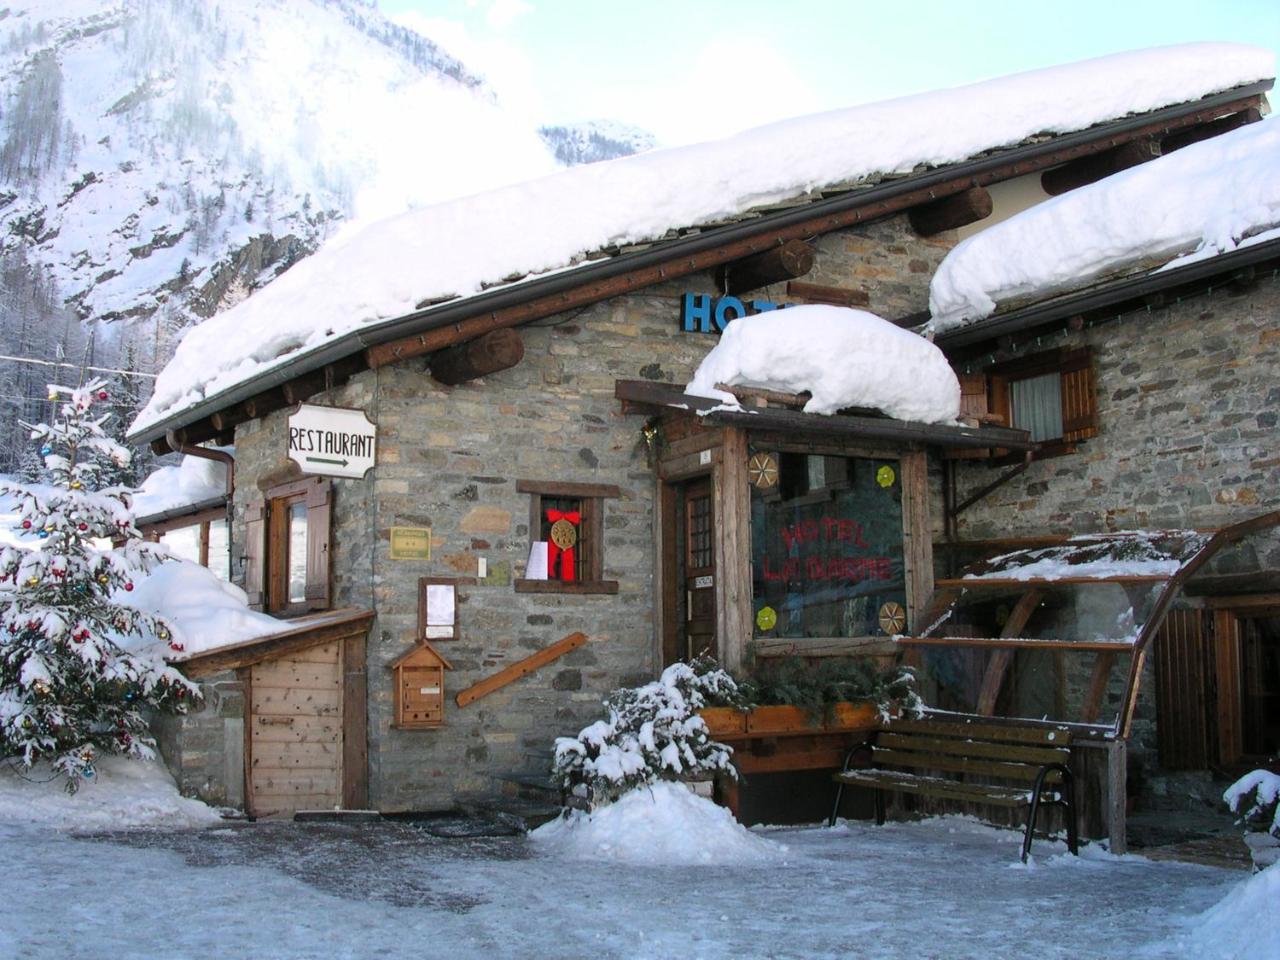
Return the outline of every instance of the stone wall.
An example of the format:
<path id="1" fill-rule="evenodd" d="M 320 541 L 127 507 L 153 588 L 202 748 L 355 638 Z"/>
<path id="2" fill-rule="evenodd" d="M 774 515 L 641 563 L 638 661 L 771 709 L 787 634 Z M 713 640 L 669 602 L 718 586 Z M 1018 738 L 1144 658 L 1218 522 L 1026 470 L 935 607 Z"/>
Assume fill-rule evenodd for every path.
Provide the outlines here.
<path id="1" fill-rule="evenodd" d="M 203 700 L 199 709 L 185 715 L 156 715 L 151 724 L 161 754 L 181 793 L 188 796 L 197 796 L 211 805 L 244 808 L 244 732 L 245 700 L 242 685 L 231 672 L 227 672 L 199 682 Z"/>
<path id="2" fill-rule="evenodd" d="M 1075 453 L 1034 462 L 1029 470 L 960 515 L 960 539 L 1159 528 L 1216 528 L 1280 507 L 1280 308 L 1280 282 L 1268 277 L 1242 294 L 1227 287 L 1159 309 L 1135 314 L 1073 334 L 1063 333 L 994 357 L 999 361 L 1059 347 L 1091 346 L 1094 350 L 1100 435 L 1083 442 Z M 993 468 L 963 463 L 958 472 L 961 497 L 993 479 Z"/>

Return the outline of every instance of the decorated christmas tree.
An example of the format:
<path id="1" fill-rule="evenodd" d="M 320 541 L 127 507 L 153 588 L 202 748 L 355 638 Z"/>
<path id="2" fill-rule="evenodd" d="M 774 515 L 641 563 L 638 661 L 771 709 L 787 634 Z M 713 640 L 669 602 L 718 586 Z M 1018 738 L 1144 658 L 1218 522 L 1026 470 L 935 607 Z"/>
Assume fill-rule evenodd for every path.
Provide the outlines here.
<path id="1" fill-rule="evenodd" d="M 197 694 L 196 688 L 164 662 L 166 651 L 182 649 L 162 619 L 114 600 L 133 589 L 135 579 L 166 557 L 161 547 L 142 540 L 133 522 L 129 492 L 123 487 L 102 486 L 104 478 L 129 462 L 129 451 L 108 437 L 103 425 L 111 416 L 94 410 L 110 398 L 102 380 L 93 380 L 78 388 L 50 387 L 50 401 L 58 405 L 55 422 L 31 427 L 31 436 L 45 463 L 51 486 L 37 487 L 0 482 L 0 494 L 15 502 L 20 530 L 36 536 L 35 545 L 0 549 L 0 756 L 28 768 L 44 760 L 66 778 L 67 789 L 73 792 L 95 772 L 95 760 L 102 754 L 116 753 L 149 758 L 155 756 L 143 711 L 147 708 L 181 713 Z"/>

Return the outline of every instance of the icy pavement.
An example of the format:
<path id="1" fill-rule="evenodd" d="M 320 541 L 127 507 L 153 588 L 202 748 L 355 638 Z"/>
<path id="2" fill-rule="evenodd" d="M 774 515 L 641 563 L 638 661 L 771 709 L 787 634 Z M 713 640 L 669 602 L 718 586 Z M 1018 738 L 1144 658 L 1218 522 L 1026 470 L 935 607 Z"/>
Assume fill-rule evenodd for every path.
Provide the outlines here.
<path id="1" fill-rule="evenodd" d="M 788 848 L 779 860 L 755 866 L 645 867 L 565 860 L 544 854 L 524 837 L 445 840 L 410 822 L 234 824 L 201 831 L 148 831 L 77 838 L 40 827 L 0 824 L 0 856 L 4 863 L 0 956 L 23 960 L 93 958 L 256 958 L 474 957 L 567 958 L 934 958 L 1169 958 L 1189 956 L 1185 930 L 1246 876 L 1227 870 L 1101 854 L 1074 859 L 1038 840 L 1030 867 L 1018 864 L 1020 835 L 953 819 L 919 823 L 774 830 L 764 835 Z"/>

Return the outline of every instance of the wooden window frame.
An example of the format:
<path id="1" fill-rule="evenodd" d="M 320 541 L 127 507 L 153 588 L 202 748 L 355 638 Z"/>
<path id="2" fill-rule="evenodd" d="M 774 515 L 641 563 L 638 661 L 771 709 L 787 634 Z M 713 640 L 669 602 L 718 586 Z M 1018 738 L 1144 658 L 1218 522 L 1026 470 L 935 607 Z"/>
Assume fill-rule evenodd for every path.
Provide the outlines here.
<path id="1" fill-rule="evenodd" d="M 251 608 L 277 616 L 290 617 L 330 608 L 331 590 L 330 546 L 332 489 L 331 481 L 324 477 L 307 477 L 265 488 L 261 498 L 250 501 L 245 510 L 246 547 L 244 552 L 245 570 L 245 589 Z M 287 600 L 288 576 L 288 527 L 289 507 L 298 502 L 306 503 L 308 526 L 305 600 L 291 603 Z"/>
<path id="2" fill-rule="evenodd" d="M 1062 422 L 1062 437 L 1041 441 L 1033 459 L 1045 459 L 1074 453 L 1080 442 L 1098 435 L 1099 425 L 1092 348 L 1085 346 L 1071 349 L 1062 348 L 995 364 L 978 374 L 962 377 L 962 393 L 967 397 L 974 393 L 972 386 L 981 376 L 986 385 L 987 416 L 977 413 L 978 419 L 990 419 L 1007 426 L 1013 426 L 1012 413 L 1011 387 L 1014 382 L 1052 373 L 1060 375 Z M 998 449 L 992 452 L 996 458 L 1011 459 L 1010 451 Z M 966 403 L 966 413 L 974 413 Z"/>
<path id="3" fill-rule="evenodd" d="M 516 579 L 514 585 L 515 591 L 521 593 L 594 594 L 617 594 L 618 581 L 603 579 L 604 515 L 604 500 L 620 498 L 621 490 L 616 485 L 541 481 L 522 479 L 516 482 L 516 491 L 530 496 L 529 533 L 530 544 L 538 540 L 543 520 L 543 500 L 556 498 L 579 500 L 581 513 L 578 553 L 578 579 L 573 581 Z"/>
<path id="4" fill-rule="evenodd" d="M 201 566 L 209 568 L 209 552 L 210 528 L 212 523 L 228 521 L 225 507 L 216 507 L 188 516 L 166 520 L 146 525 L 143 532 L 145 538 L 154 542 L 161 542 L 163 536 L 174 531 L 191 527 L 198 527 L 198 540 L 199 562 Z M 229 575 L 230 571 L 226 569 L 224 576 Z"/>

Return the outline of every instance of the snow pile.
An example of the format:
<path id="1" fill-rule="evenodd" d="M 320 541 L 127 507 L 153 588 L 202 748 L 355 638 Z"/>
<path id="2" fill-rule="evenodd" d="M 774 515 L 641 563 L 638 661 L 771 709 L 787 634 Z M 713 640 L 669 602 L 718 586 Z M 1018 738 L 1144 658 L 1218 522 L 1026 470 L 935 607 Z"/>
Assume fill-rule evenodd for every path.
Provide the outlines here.
<path id="1" fill-rule="evenodd" d="M 1248 45 L 1200 43 L 1120 54 L 952 89 L 784 121 L 718 141 L 577 167 L 545 178 L 423 208 L 339 236 L 254 296 L 190 331 L 156 382 L 154 396 L 130 429 L 135 432 L 351 332 L 410 314 L 423 302 L 473 294 L 508 277 L 547 272 L 575 265 L 588 253 L 612 245 L 651 241 L 674 228 L 730 217 L 753 208 L 879 174 L 908 174 L 922 166 L 947 164 L 1049 132 L 1068 132 L 1274 76 L 1273 53 Z"/>
<path id="2" fill-rule="evenodd" d="M 813 395 L 803 408 L 805 412 L 829 415 L 848 407 L 874 408 L 895 419 L 933 423 L 954 423 L 960 411 L 960 385 L 942 351 L 922 337 L 867 312 L 835 306 L 798 306 L 737 319 L 726 328 L 718 343 L 702 361 L 685 392 L 719 399 L 736 407 L 735 396 L 715 388 L 717 383 L 758 387 L 793 393 L 808 391 Z"/>
<path id="3" fill-rule="evenodd" d="M 678 783 L 660 782 L 630 791 L 614 803 L 588 814 L 576 810 L 533 831 L 530 836 L 545 852 L 573 859 L 617 861 L 637 865 L 727 865 L 756 863 L 780 858 L 787 848 L 751 833 L 737 822 L 729 811 L 693 793 L 687 786 Z"/>
<path id="4" fill-rule="evenodd" d="M 208 569 L 190 561 L 175 560 L 159 565 L 147 576 L 136 581 L 132 592 L 115 594 L 113 600 L 158 615 L 167 621 L 174 633 L 171 645 L 181 647 L 181 656 L 169 656 L 169 660 L 180 660 L 199 653 L 288 630 L 288 624 L 248 608 L 246 594 L 239 587 L 218 578 Z M 141 641 L 130 637 L 123 646 L 150 646 L 151 638 Z"/>
<path id="5" fill-rule="evenodd" d="M 999 303 L 1017 297 L 1081 285 L 1084 281 L 1153 260 L 1164 260 L 1197 247 L 1197 258 L 1230 251 L 1250 236 L 1280 224 L 1280 123 L 1262 122 L 1201 142 L 1042 203 L 959 243 L 941 263 L 931 283 L 929 330 L 938 333 L 993 314 Z"/>
<path id="6" fill-rule="evenodd" d="M 200 457 L 184 456 L 179 465 L 159 468 L 148 476 L 134 494 L 133 507 L 135 517 L 144 518 L 165 511 L 179 509 L 226 495 L 226 464 Z"/>
<path id="7" fill-rule="evenodd" d="M 1222 901 L 1203 914 L 1187 940 L 1186 945 L 1194 948 L 1184 955 L 1206 958 L 1239 958 L 1245 960 L 1280 957 L 1280 869 L 1272 866 L 1256 874 L 1233 889 Z"/>
<path id="8" fill-rule="evenodd" d="M 162 763 L 117 756 L 102 756 L 95 763 L 96 776 L 83 781 L 75 794 L 68 794 L 62 787 L 62 778 L 50 779 L 53 775 L 46 765 L 37 765 L 23 778 L 9 764 L 0 764 L 0 821 L 36 824 L 70 831 L 85 832 L 146 827 L 200 827 L 220 822 L 219 812 L 199 801 L 182 797 Z"/>

